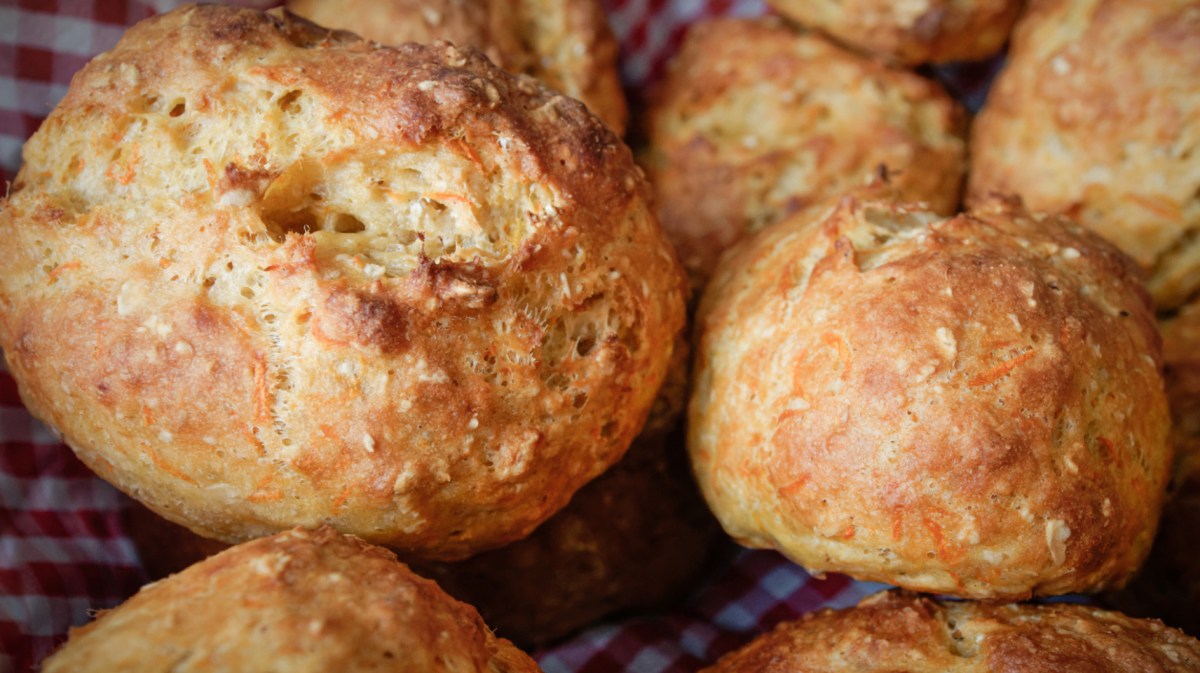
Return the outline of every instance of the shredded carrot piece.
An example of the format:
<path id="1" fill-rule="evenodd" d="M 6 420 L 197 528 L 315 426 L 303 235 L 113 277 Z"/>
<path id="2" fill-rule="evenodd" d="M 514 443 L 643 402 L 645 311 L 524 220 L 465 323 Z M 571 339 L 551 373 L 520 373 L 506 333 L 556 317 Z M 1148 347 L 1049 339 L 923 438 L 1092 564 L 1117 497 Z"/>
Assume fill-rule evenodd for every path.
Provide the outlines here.
<path id="1" fill-rule="evenodd" d="M 428 193 L 422 194 L 422 199 L 440 201 L 448 201 L 461 203 L 467 205 L 472 205 L 470 199 L 464 195 L 460 194 L 441 192 L 437 192 L 435 193 Z"/>
<path id="2" fill-rule="evenodd" d="M 856 528 L 853 524 L 844 529 L 841 534 L 841 538 L 845 540 L 849 540 L 854 538 L 856 534 Z"/>
<path id="3" fill-rule="evenodd" d="M 276 490 L 261 492 L 256 492 L 248 496 L 247 495 L 247 500 L 254 503 L 259 503 L 274 502 L 283 499 L 284 495 L 282 491 Z"/>
<path id="4" fill-rule="evenodd" d="M 825 333 L 822 337 L 823 342 L 836 349 L 843 368 L 843 374 L 849 372 L 851 364 L 851 358 L 848 347 L 844 339 L 838 335 L 831 333 Z"/>
<path id="5" fill-rule="evenodd" d="M 50 271 L 49 276 L 51 279 L 55 279 L 63 272 L 70 270 L 81 268 L 81 261 L 77 259 L 56 266 Z"/>
<path id="6" fill-rule="evenodd" d="M 194 485 L 198 482 L 174 468 L 171 464 L 162 459 L 153 449 L 147 446 L 145 450 L 157 467 L 171 475 L 181 480 Z"/>
<path id="7" fill-rule="evenodd" d="M 805 474 L 782 487 L 778 490 L 778 494 L 783 497 L 790 496 L 798 491 L 811 480 L 811 475 Z"/>
<path id="8" fill-rule="evenodd" d="M 1152 197 L 1135 194 L 1127 194 L 1125 199 L 1165 219 L 1177 221 L 1182 219 L 1182 214 L 1178 205 L 1174 202 L 1164 197 Z"/>
<path id="9" fill-rule="evenodd" d="M 948 562 L 954 562 L 962 558 L 965 554 L 965 549 L 956 545 L 952 545 L 945 540 L 942 528 L 938 523 L 928 516 L 922 516 L 922 522 L 925 527 L 930 533 L 934 539 L 938 557 Z"/>
<path id="10" fill-rule="evenodd" d="M 256 391 L 255 400 L 256 411 L 255 418 L 257 422 L 263 423 L 269 419 L 270 394 L 266 379 L 266 368 L 261 357 L 255 359 L 253 370 Z"/>
<path id="11" fill-rule="evenodd" d="M 991 369 L 976 376 L 968 381 L 968 386 L 972 388 L 978 387 L 992 383 L 998 380 L 1011 372 L 1034 356 L 1034 352 L 1031 350 L 1004 362 Z"/>

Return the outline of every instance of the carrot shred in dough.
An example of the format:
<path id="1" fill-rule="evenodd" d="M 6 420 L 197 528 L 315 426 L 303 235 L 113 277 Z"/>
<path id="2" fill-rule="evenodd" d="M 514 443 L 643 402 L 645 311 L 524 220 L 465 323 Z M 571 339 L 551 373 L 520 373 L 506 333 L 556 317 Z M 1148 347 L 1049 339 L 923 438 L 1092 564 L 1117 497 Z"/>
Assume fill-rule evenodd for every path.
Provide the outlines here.
<path id="1" fill-rule="evenodd" d="M 1034 356 L 1034 352 L 1031 350 L 1004 362 L 989 370 L 972 378 L 968 382 L 968 386 L 973 388 L 978 387 L 992 383 L 1006 375 L 1019 366 L 1030 359 Z"/>

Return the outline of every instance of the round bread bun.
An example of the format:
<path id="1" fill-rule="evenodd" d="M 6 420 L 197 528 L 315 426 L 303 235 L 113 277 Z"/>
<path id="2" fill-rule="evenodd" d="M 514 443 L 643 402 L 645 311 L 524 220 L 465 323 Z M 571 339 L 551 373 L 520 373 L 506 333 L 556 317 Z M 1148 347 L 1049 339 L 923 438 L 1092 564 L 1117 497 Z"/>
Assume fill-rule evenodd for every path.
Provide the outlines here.
<path id="1" fill-rule="evenodd" d="M 428 43 L 441 40 L 482 50 L 494 63 L 511 72 L 532 75 L 551 88 L 582 101 L 619 135 L 624 133 L 628 115 L 617 66 L 619 47 L 598 0 L 287 0 L 287 9 L 329 28 L 349 30 L 373 41 L 393 45 L 409 42 Z"/>
<path id="2" fill-rule="evenodd" d="M 1107 603 L 1133 616 L 1157 618 L 1195 637 L 1200 637 L 1200 540 L 1196 533 L 1200 530 L 1200 301 L 1194 301 L 1159 323 L 1163 341 L 1164 373 L 1173 422 L 1172 437 L 1176 452 L 1174 475 L 1155 541 L 1144 567 L 1128 586 L 1104 596 Z"/>
<path id="3" fill-rule="evenodd" d="M 421 558 L 454 560 L 522 538 L 564 505 L 575 491 L 621 457 L 645 421 L 684 324 L 685 276 L 647 204 L 648 189 L 627 148 L 581 104 L 505 73 L 477 53 L 444 44 L 387 48 L 283 14 L 198 5 L 145 21 L 76 75 L 66 97 L 25 147 L 25 164 L 0 212 L 0 342 L 29 410 L 56 428 L 89 467 L 160 514 L 203 535 L 232 542 L 298 526 L 328 525 Z"/>
<path id="4" fill-rule="evenodd" d="M 1107 242 L 1066 220 L 1026 213 L 1017 202 L 993 201 L 966 215 L 946 219 L 915 205 L 847 196 L 818 216 L 785 220 L 726 255 L 700 306 L 688 445 L 702 492 L 727 531 L 748 546 L 775 548 L 812 571 L 835 571 L 911 589 L 976 598 L 1011 598 L 1097 590 L 1128 579 L 1144 558 L 1153 538 L 1171 461 L 1168 414 L 1160 369 L 1160 341 L 1137 267 Z"/>
<path id="5" fill-rule="evenodd" d="M 1018 25 L 1008 59 L 972 129 L 969 201 L 975 204 L 992 192 L 1018 193 L 1032 210 L 1061 211 L 1115 243 L 1151 272 L 1147 283 L 1160 309 L 1180 306 L 1200 289 L 1200 237 L 1193 235 L 1200 226 L 1200 37 L 1200 0 L 1132 2 L 1125 0 L 1034 0 Z"/>
<path id="6" fill-rule="evenodd" d="M 886 166 L 894 186 L 910 200 L 927 201 L 936 212 L 951 214 L 957 208 L 965 164 L 964 118 L 960 108 L 936 82 L 860 57 L 814 34 L 798 32 L 774 18 L 714 20 L 692 27 L 647 115 L 648 148 L 639 157 L 654 184 L 663 226 L 688 270 L 694 289 L 702 288 L 723 251 L 743 236 L 867 181 Z"/>
<path id="7" fill-rule="evenodd" d="M 1156 621 L 1132 619 L 1121 614 L 1083 605 L 1065 604 L 1027 605 L 993 605 L 964 602 L 942 602 L 899 592 L 885 592 L 868 597 L 856 607 L 838 611 L 826 610 L 784 623 L 706 669 L 705 673 L 1112 673 L 1182 673 L 1200 670 L 1200 642 Z"/>
<path id="8" fill-rule="evenodd" d="M 617 612 L 639 611 L 663 606 L 693 587 L 713 557 L 721 531 L 697 492 L 678 433 L 672 433 L 683 407 L 686 372 L 686 347 L 681 347 L 646 427 L 622 460 L 578 492 L 566 507 L 524 539 L 460 562 L 415 564 L 414 571 L 436 580 L 447 593 L 476 607 L 495 632 L 524 646 L 541 646 Z M 172 574 L 228 547 L 222 542 L 202 538 L 134 504 L 125 516 L 126 528 L 148 573 L 155 579 Z"/>
<path id="9" fill-rule="evenodd" d="M 907 65 L 983 59 L 1001 51 L 1021 10 L 1023 0 L 921 0 L 901 2 L 894 0 L 767 0 L 768 4 L 780 13 L 804 25 L 824 31 L 838 40 L 859 50 Z"/>
<path id="10" fill-rule="evenodd" d="M 447 596 L 434 582 L 418 577 L 385 550 L 325 528 L 311 532 L 296 529 L 234 547 L 161 582 L 148 585 L 119 607 L 101 613 L 93 623 L 72 630 L 68 642 L 42 663 L 42 673 L 100 671 L 285 671 L 289 673 L 337 671 L 453 671 L 484 673 L 523 673 L 540 671 L 532 659 L 506 641 L 495 637 L 474 609 Z"/>

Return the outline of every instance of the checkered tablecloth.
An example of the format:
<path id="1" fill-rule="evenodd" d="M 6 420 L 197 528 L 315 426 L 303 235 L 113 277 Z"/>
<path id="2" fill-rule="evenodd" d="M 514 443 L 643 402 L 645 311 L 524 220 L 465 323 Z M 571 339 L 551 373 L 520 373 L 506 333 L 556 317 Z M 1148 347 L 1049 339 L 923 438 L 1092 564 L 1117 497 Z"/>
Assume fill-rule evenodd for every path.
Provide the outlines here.
<path id="1" fill-rule="evenodd" d="M 30 417 L 21 404 L 13 379 L 0 367 L 0 673 L 28 672 L 62 640 L 69 627 L 87 622 L 95 610 L 113 606 L 131 595 L 146 579 L 120 519 L 127 499 L 90 473 L 50 431 Z M 547 673 L 625 671 L 640 673 L 694 671 L 778 622 L 826 606 L 848 606 L 880 588 L 835 575 L 818 581 L 772 552 L 741 552 L 720 568 L 684 605 L 667 614 L 653 615 L 598 627 L 536 655 Z M 113 46 L 128 24 L 182 4 L 174 0 L 0 0 L 0 179 L 12 181 L 20 164 L 20 147 L 64 93 L 72 75 L 94 55 Z M 661 75 L 665 63 L 692 22 L 715 15 L 756 15 L 765 12 L 762 0 L 606 0 L 612 23 L 623 44 L 623 75 L 635 93 Z M 997 65 L 950 68 L 936 73 L 971 107 L 979 106 L 986 82 Z M 240 2 L 264 8 L 272 2 Z"/>

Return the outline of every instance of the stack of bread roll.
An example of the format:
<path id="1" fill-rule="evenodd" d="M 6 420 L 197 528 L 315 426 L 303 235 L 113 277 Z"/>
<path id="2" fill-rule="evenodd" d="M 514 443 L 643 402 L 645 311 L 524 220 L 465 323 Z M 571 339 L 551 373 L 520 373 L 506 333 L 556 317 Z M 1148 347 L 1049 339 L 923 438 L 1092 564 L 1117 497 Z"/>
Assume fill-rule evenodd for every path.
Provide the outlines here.
<path id="1" fill-rule="evenodd" d="M 1104 592 L 1113 605 L 1142 605 L 1118 592 L 1146 561 L 1169 493 L 1156 567 L 1175 568 L 1194 516 L 1197 475 L 1194 352 L 1200 269 L 1192 234 L 1200 225 L 1199 2 L 1119 0 L 943 1 L 774 2 L 779 18 L 714 21 L 694 28 L 638 123 L 643 172 L 620 137 L 628 118 L 616 75 L 616 47 L 596 1 L 296 2 L 293 14 L 193 5 L 141 23 L 74 77 L 69 93 L 23 150 L 25 164 L 0 212 L 0 343 L 29 410 L 56 428 L 88 466 L 143 504 L 129 519 L 147 565 L 172 574 L 73 634 L 43 670 L 538 670 L 504 638 L 540 645 L 613 612 L 654 606 L 690 587 L 717 541 L 695 485 L 724 530 L 743 545 L 775 549 L 814 573 L 839 572 L 900 587 L 847 610 L 805 616 L 722 658 L 716 671 L 1200 671 L 1200 642 L 1159 622 L 1083 605 L 1021 603 L 1035 597 Z M 966 112 L 934 81 L 907 67 L 990 56 L 1002 47 L 1017 22 L 1007 65 L 968 135 Z M 688 468 L 676 426 L 686 399 Z M 695 306 L 690 350 L 684 315 Z"/>

